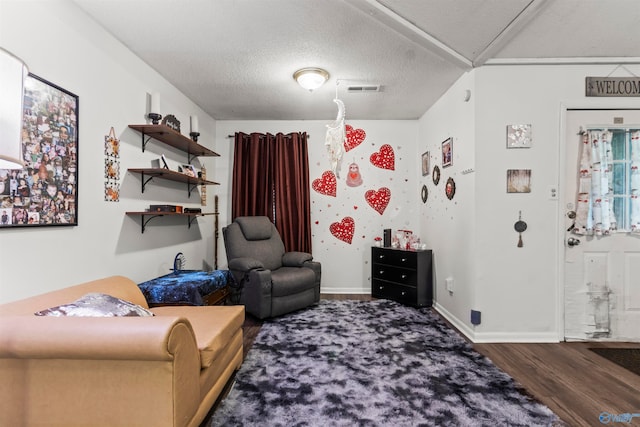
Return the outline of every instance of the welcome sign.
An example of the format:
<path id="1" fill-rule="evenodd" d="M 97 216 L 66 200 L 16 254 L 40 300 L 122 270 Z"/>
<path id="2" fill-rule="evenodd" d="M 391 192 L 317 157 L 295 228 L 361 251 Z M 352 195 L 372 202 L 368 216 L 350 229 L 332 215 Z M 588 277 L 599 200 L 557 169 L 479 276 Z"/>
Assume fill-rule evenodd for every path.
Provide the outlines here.
<path id="1" fill-rule="evenodd" d="M 586 96 L 591 97 L 640 97 L 640 77 L 586 77 Z"/>

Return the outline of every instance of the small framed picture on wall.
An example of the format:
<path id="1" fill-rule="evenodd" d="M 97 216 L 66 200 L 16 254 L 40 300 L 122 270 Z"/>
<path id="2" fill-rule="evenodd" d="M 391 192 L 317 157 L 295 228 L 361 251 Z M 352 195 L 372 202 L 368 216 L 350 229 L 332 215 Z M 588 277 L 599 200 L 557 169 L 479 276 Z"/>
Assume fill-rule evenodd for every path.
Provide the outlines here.
<path id="1" fill-rule="evenodd" d="M 452 149 L 453 151 L 453 140 L 451 137 L 442 142 L 442 165 L 443 167 L 447 167 L 452 165 L 453 154 Z"/>
<path id="2" fill-rule="evenodd" d="M 529 124 L 523 124 L 519 125 L 507 125 L 507 148 L 530 148 L 532 143 L 532 126 Z"/>
<path id="3" fill-rule="evenodd" d="M 430 154 L 428 151 L 422 154 L 422 176 L 426 176 L 430 174 Z"/>

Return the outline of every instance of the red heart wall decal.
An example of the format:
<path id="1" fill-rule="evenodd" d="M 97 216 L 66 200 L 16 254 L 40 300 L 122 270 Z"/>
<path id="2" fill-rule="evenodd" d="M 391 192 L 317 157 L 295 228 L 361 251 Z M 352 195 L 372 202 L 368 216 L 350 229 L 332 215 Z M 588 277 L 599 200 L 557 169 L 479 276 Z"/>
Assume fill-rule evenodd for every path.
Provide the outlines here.
<path id="1" fill-rule="evenodd" d="M 344 143 L 344 147 L 347 152 L 361 144 L 366 138 L 366 132 L 362 129 L 353 129 L 353 127 L 349 125 L 345 125 L 346 135 L 346 139 Z"/>
<path id="2" fill-rule="evenodd" d="M 393 148 L 387 144 L 381 145 L 380 152 L 375 152 L 370 156 L 370 160 L 373 165 L 380 168 L 390 170 L 395 170 L 395 158 Z"/>
<path id="3" fill-rule="evenodd" d="M 365 194 L 365 198 L 368 204 L 373 208 L 374 208 L 381 216 L 388 205 L 391 197 L 391 192 L 389 188 L 383 187 L 378 190 L 368 190 Z"/>
<path id="4" fill-rule="evenodd" d="M 335 174 L 331 171 L 325 171 L 320 178 L 316 179 L 312 182 L 312 188 L 318 193 L 331 196 L 336 197 L 336 186 L 337 184 Z"/>
<path id="5" fill-rule="evenodd" d="M 330 231 L 333 236 L 351 245 L 355 227 L 355 223 L 352 217 L 345 217 L 339 222 L 335 222 L 330 225 Z"/>

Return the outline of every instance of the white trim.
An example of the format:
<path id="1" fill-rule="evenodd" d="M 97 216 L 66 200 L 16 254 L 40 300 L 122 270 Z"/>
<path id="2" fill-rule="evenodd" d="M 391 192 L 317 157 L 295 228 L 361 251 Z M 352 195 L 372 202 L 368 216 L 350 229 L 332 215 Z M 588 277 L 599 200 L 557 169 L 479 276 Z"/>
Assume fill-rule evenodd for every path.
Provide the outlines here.
<path id="1" fill-rule="evenodd" d="M 473 68 L 472 62 L 468 59 L 453 49 L 407 20 L 376 0 L 353 0 L 348 3 L 362 11 L 371 17 L 412 41 L 448 61 L 454 65 L 465 70 Z"/>
<path id="2" fill-rule="evenodd" d="M 433 308 L 457 329 L 461 333 L 474 343 L 475 341 L 475 332 L 467 325 L 463 321 L 459 319 L 436 301 L 433 303 Z"/>
<path id="3" fill-rule="evenodd" d="M 559 343 L 558 335 L 554 332 L 528 332 L 524 333 L 518 332 L 481 332 L 475 334 L 474 343 Z"/>
<path id="4" fill-rule="evenodd" d="M 614 65 L 631 64 L 640 64 L 640 57 L 572 57 L 562 58 L 552 57 L 550 58 L 494 58 L 486 60 L 483 65 L 564 65 L 562 64 L 571 65 L 603 65 L 610 64 Z"/>
<path id="5" fill-rule="evenodd" d="M 351 287 L 353 288 L 335 287 L 321 287 L 320 293 L 323 294 L 362 294 L 366 295 L 367 294 L 371 294 L 371 288 L 360 288 Z"/>

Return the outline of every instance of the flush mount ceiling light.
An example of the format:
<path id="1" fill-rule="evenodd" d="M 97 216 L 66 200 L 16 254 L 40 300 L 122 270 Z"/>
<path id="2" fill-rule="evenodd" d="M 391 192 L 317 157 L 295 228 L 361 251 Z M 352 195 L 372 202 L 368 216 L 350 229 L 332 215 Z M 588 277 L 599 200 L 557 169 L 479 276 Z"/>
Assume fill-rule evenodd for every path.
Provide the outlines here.
<path id="1" fill-rule="evenodd" d="M 309 68 L 305 68 L 298 70 L 293 74 L 293 78 L 304 88 L 310 91 L 312 91 L 322 86 L 329 78 L 329 74 L 326 70 L 319 68 L 315 68 L 311 67 Z"/>

